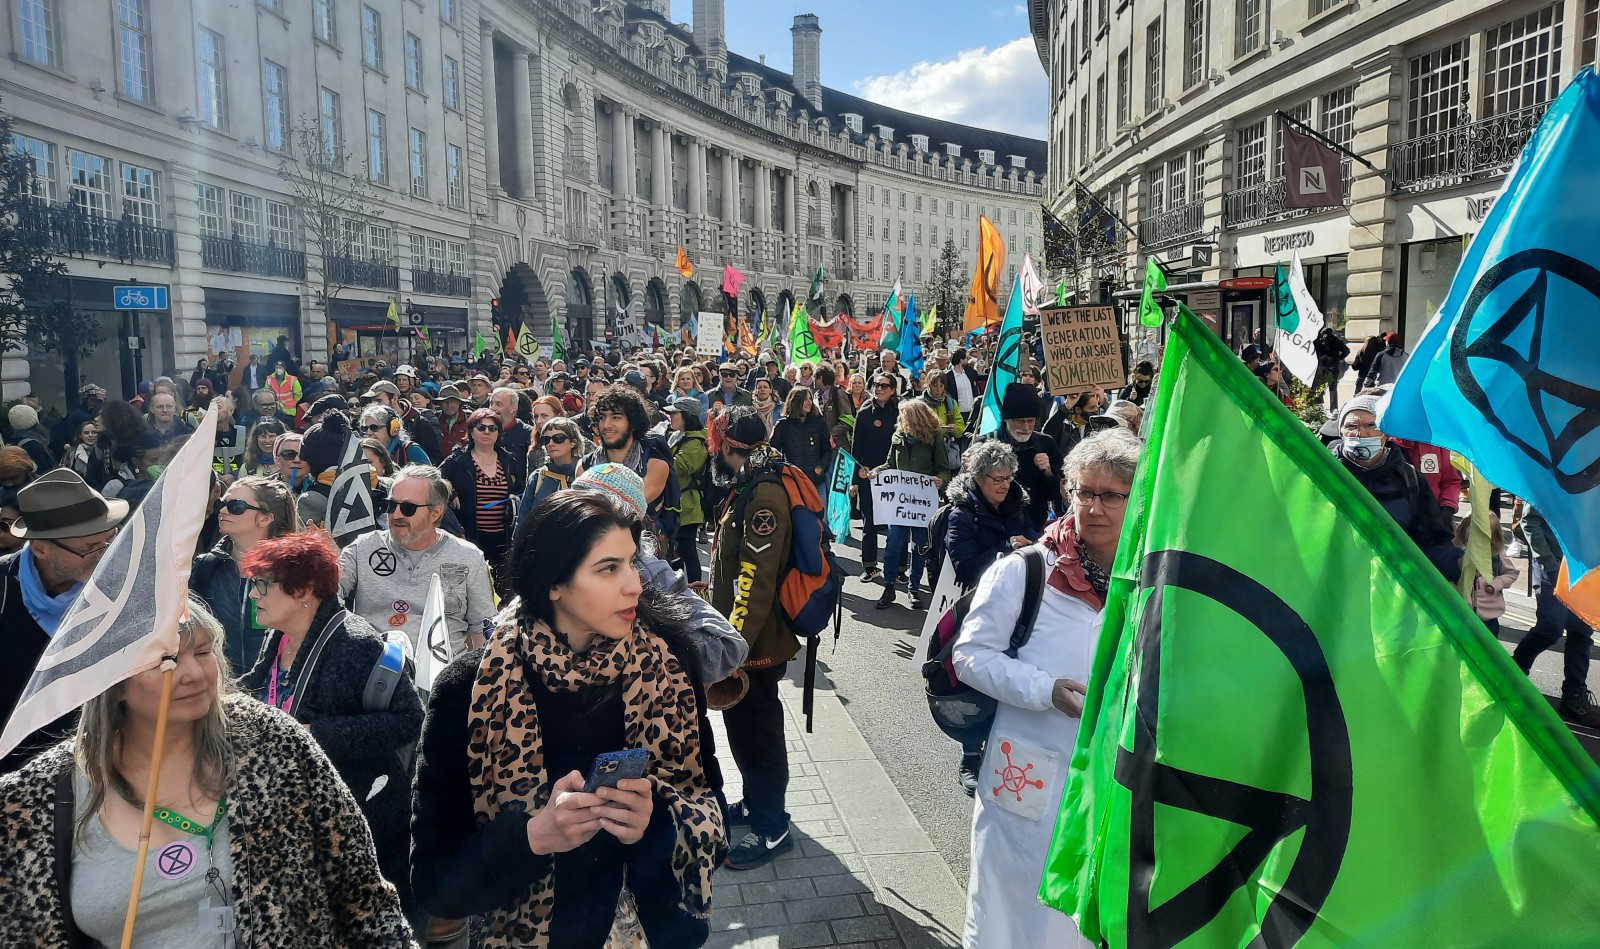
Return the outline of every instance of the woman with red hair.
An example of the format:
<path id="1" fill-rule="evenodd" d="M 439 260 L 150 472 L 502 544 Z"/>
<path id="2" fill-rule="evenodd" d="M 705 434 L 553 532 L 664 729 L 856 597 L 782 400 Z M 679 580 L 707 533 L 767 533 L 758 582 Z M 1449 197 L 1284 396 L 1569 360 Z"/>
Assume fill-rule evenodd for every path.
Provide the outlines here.
<path id="1" fill-rule="evenodd" d="M 325 533 L 305 531 L 259 541 L 241 558 L 238 568 L 249 584 L 258 623 L 272 631 L 254 667 L 239 680 L 240 688 L 291 715 L 309 730 L 358 801 L 372 831 L 381 871 L 396 887 L 414 926 L 422 921 L 413 913 L 409 877 L 409 792 L 412 776 L 410 755 L 401 753 L 419 740 L 424 709 L 408 675 L 400 675 L 383 708 L 366 708 L 366 684 L 387 649 L 385 641 L 365 619 L 342 608 L 337 596 L 340 571 L 338 554 Z"/>

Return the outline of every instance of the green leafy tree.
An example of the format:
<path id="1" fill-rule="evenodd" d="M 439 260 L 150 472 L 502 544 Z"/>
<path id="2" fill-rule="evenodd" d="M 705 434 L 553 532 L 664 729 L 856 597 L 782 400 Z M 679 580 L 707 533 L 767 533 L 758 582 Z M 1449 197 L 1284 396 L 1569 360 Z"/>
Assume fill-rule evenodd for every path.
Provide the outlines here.
<path id="1" fill-rule="evenodd" d="M 930 298 L 929 303 L 938 307 L 938 324 L 934 331 L 941 337 L 962 324 L 970 279 L 967 266 L 958 251 L 953 238 L 947 237 L 938 257 L 933 263 L 931 279 L 927 292 Z"/>
<path id="2" fill-rule="evenodd" d="M 91 354 L 101 341 L 98 322 L 91 314 L 72 307 L 66 265 L 54 256 L 48 227 L 41 226 L 47 210 L 35 195 L 34 167 L 30 157 L 13 149 L 11 116 L 0 112 L 0 352 L 14 352 L 25 346 L 33 351 L 57 353 L 62 359 L 65 390 L 70 396 L 79 386 L 79 360 Z"/>

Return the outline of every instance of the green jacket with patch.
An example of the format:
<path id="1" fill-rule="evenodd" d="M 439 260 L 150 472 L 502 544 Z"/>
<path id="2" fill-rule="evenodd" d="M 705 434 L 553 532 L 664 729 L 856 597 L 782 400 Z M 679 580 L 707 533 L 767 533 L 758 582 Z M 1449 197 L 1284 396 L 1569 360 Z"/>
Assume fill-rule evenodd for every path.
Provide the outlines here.
<path id="1" fill-rule="evenodd" d="M 710 601 L 748 641 L 751 651 L 747 667 L 761 667 L 784 663 L 799 653 L 800 641 L 789 629 L 778 600 L 778 588 L 788 566 L 792 530 L 788 494 L 779 481 L 760 480 L 740 487 L 738 495 L 728 501 L 720 518 L 713 553 Z"/>

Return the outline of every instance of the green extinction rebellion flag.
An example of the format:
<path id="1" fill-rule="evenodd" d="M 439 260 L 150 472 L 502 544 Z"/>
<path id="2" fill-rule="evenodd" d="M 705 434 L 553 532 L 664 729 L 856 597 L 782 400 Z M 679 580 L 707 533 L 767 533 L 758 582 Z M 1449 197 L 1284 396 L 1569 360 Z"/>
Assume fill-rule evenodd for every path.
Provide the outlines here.
<path id="1" fill-rule="evenodd" d="M 1094 944 L 1137 949 L 1571 947 L 1600 945 L 1600 772 L 1472 612 L 1376 503 L 1190 312 L 1182 310 L 1165 354 L 1149 442 L 1130 500 L 1072 767 L 1041 888 L 1043 901 L 1072 915 Z"/>

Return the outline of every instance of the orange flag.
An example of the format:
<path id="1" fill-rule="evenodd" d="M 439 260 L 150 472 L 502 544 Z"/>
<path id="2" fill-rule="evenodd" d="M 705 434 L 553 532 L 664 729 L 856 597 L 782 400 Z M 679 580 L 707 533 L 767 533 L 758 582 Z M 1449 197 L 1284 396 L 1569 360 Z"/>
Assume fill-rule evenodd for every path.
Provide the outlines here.
<path id="1" fill-rule="evenodd" d="M 1563 559 L 1559 572 L 1555 591 L 1558 598 L 1591 627 L 1600 627 L 1600 571 L 1592 571 L 1584 577 L 1575 588 L 1570 585 L 1570 579 L 1566 560 Z"/>
<path id="2" fill-rule="evenodd" d="M 964 319 L 964 330 L 968 332 L 998 323 L 1000 319 L 998 295 L 1004 267 L 1005 247 L 999 232 L 986 216 L 980 215 L 979 227 L 980 235 L 977 265 L 969 293 Z"/>
<path id="3" fill-rule="evenodd" d="M 686 279 L 692 278 L 695 272 L 694 268 L 690 262 L 684 247 L 680 244 L 677 248 L 676 259 L 676 268 L 681 275 Z"/>

